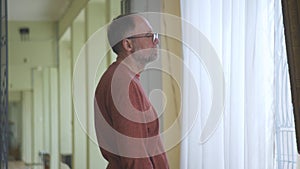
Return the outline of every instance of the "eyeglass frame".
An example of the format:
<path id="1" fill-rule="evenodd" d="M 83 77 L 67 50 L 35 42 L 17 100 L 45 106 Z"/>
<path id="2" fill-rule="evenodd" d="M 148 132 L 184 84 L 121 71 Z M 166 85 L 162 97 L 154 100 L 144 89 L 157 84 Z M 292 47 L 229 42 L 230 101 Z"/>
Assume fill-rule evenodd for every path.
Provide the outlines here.
<path id="1" fill-rule="evenodd" d="M 132 39 L 141 38 L 152 37 L 152 42 L 154 43 L 156 39 L 159 39 L 159 34 L 157 32 L 153 32 L 153 33 L 150 34 L 152 35 L 148 34 L 143 35 L 139 36 L 132 36 L 125 38 L 128 39 Z"/>

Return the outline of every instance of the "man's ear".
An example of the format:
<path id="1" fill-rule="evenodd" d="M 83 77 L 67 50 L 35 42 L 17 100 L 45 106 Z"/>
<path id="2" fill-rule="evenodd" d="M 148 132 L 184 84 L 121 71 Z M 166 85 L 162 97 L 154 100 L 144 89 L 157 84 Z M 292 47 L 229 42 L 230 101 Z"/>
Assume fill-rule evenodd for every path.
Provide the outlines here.
<path id="1" fill-rule="evenodd" d="M 122 41 L 122 45 L 125 50 L 126 51 L 131 52 L 133 49 L 133 45 L 131 40 L 129 39 L 123 39 Z"/>

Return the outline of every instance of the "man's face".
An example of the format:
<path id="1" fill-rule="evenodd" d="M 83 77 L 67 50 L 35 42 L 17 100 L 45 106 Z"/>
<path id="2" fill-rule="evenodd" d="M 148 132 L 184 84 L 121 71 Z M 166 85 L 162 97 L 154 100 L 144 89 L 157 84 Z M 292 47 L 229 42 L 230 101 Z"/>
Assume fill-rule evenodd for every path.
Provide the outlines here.
<path id="1" fill-rule="evenodd" d="M 158 45 L 159 41 L 157 38 L 153 40 L 153 30 L 151 26 L 147 20 L 141 17 L 136 17 L 135 20 L 135 28 L 133 32 L 133 37 L 141 37 L 139 38 L 134 38 L 132 39 L 133 45 L 133 50 L 132 55 L 136 60 L 142 64 L 146 64 L 157 59 L 158 55 Z"/>

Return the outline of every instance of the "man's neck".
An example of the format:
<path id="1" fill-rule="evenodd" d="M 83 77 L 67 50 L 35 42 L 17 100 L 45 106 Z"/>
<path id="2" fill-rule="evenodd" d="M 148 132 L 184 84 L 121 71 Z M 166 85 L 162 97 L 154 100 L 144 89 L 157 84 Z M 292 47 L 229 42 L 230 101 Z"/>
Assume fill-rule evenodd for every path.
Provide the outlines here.
<path id="1" fill-rule="evenodd" d="M 130 56 L 123 55 L 119 54 L 118 57 L 120 61 L 121 59 L 121 63 L 125 65 L 132 71 L 136 74 L 140 74 L 144 69 L 145 67 L 146 66 L 142 64 L 135 60 L 134 57 Z"/>

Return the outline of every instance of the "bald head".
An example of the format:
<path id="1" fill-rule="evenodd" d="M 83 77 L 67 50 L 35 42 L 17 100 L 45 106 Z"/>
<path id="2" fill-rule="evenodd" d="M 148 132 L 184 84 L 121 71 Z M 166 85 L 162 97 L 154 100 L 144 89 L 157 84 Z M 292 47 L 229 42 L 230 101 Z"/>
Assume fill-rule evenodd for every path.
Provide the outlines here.
<path id="1" fill-rule="evenodd" d="M 124 15 L 120 15 L 114 19 L 113 19 L 112 23 L 108 26 L 107 34 L 110 45 L 115 53 L 118 54 L 122 51 L 122 40 L 126 38 L 137 34 L 144 33 L 150 31 L 152 29 L 148 21 L 143 17 L 137 14 L 128 14 Z"/>

